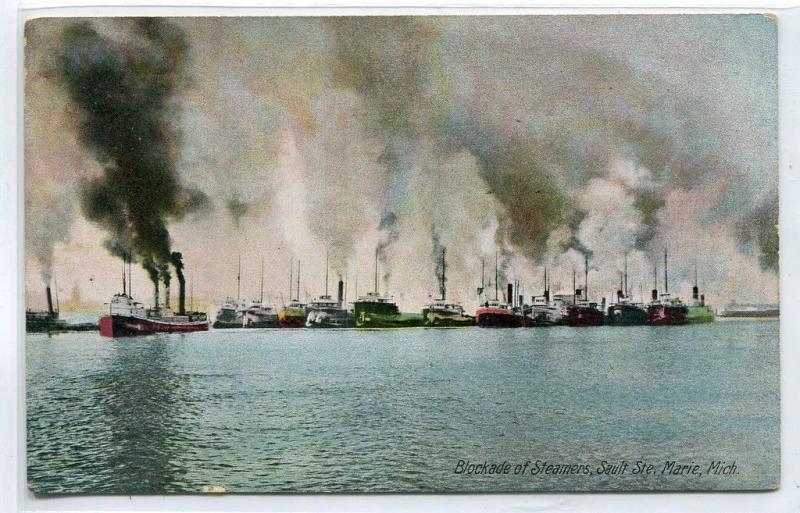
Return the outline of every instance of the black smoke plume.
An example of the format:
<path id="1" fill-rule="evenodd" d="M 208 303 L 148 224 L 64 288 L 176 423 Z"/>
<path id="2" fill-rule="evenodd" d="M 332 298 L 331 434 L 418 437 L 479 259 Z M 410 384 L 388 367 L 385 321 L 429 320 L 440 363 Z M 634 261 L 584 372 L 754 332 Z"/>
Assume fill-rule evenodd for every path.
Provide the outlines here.
<path id="1" fill-rule="evenodd" d="M 442 244 L 437 227 L 435 225 L 431 225 L 431 232 L 432 252 L 431 256 L 433 260 L 435 273 L 437 280 L 437 285 L 440 289 L 440 297 L 444 299 L 446 283 L 445 263 L 443 260 L 443 252 L 447 248 Z"/>
<path id="2" fill-rule="evenodd" d="M 399 237 L 398 229 L 396 225 L 397 217 L 393 212 L 386 212 L 379 223 L 378 229 L 385 233 L 385 238 L 378 243 L 377 252 L 378 259 L 383 268 L 383 273 L 384 291 L 388 286 L 389 279 L 391 275 L 391 270 L 388 265 L 387 250 L 393 242 L 397 241 Z"/>
<path id="3" fill-rule="evenodd" d="M 59 78 L 77 109 L 80 142 L 91 151 L 103 168 L 102 175 L 84 182 L 81 193 L 81 207 L 86 218 L 105 229 L 107 233 L 106 247 L 115 255 L 123 256 L 129 251 L 135 260 L 140 261 L 156 287 L 160 274 L 166 285 L 169 281 L 167 266 L 170 260 L 169 221 L 180 219 L 189 212 L 201 210 L 209 203 L 203 192 L 182 185 L 177 170 L 179 130 L 172 120 L 177 119 L 175 93 L 183 81 L 188 42 L 184 33 L 172 23 L 156 18 L 140 18 L 117 22 L 130 30 L 130 38 L 114 41 L 99 34 L 88 20 L 76 23 L 64 30 L 57 60 Z"/>

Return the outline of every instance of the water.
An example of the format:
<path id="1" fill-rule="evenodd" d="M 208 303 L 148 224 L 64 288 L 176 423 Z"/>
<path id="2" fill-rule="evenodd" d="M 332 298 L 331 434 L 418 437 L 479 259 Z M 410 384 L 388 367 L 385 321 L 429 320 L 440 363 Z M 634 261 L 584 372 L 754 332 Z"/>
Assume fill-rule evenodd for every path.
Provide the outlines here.
<path id="1" fill-rule="evenodd" d="M 675 489 L 756 489 L 776 486 L 779 476 L 779 403 L 778 322 L 744 321 L 680 327 L 625 327 L 494 330 L 479 329 L 372 331 L 342 330 L 240 330 L 111 340 L 91 333 L 27 336 L 28 482 L 36 493 L 148 493 L 199 492 L 203 486 L 224 486 L 228 492 L 411 491 L 499 491 Z M 736 461 L 737 474 L 725 476 L 632 475 L 597 475 L 601 461 L 651 462 L 660 473 L 666 460 L 707 465 L 712 460 Z M 588 464 L 590 475 L 466 475 L 453 473 L 459 460 L 481 462 Z"/>

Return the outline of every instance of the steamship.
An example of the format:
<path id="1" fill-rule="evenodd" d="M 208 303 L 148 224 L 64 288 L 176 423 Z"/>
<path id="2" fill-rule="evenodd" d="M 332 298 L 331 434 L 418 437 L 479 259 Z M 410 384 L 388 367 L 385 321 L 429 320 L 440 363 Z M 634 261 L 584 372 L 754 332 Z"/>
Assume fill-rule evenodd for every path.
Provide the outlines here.
<path id="1" fill-rule="evenodd" d="M 62 330 L 66 327 L 66 323 L 59 318 L 59 308 L 54 309 L 50 286 L 46 286 L 47 311 L 35 311 L 28 309 L 26 311 L 26 331 L 30 333 L 43 333 Z"/>
<path id="2" fill-rule="evenodd" d="M 664 256 L 664 280 L 665 292 L 659 295 L 657 287 L 657 268 L 654 269 L 654 288 L 652 291 L 651 301 L 648 305 L 646 323 L 651 326 L 674 325 L 682 325 L 687 323 L 688 308 L 684 302 L 679 298 L 671 296 L 668 291 L 668 269 L 667 250 L 665 247 Z"/>
<path id="3" fill-rule="evenodd" d="M 714 322 L 715 318 L 715 312 L 710 306 L 706 305 L 705 299 L 705 295 L 699 293 L 698 279 L 697 272 L 697 268 L 695 265 L 695 270 L 694 283 L 692 291 L 692 302 L 687 307 L 687 317 L 686 315 L 687 324 L 694 324 Z"/>
<path id="4" fill-rule="evenodd" d="M 499 276 L 497 255 L 496 255 L 495 278 L 495 296 L 494 300 L 484 300 L 476 311 L 475 320 L 477 326 L 482 327 L 505 328 L 515 328 L 524 326 L 524 317 L 520 313 L 515 312 L 510 302 L 513 295 L 513 288 L 512 284 L 508 283 L 507 303 L 499 301 L 498 288 L 498 282 Z M 482 274 L 482 285 L 479 291 L 479 295 L 485 293 L 483 282 L 483 271 Z"/>
<path id="5" fill-rule="evenodd" d="M 278 314 L 272 306 L 266 305 L 263 301 L 264 275 L 263 271 L 264 263 L 262 257 L 261 266 L 260 295 L 258 300 L 254 300 L 245 308 L 241 309 L 241 313 L 243 320 L 243 326 L 247 328 L 274 328 L 278 327 Z"/>
<path id="6" fill-rule="evenodd" d="M 278 324 L 280 328 L 301 328 L 305 326 L 306 320 L 306 304 L 299 301 L 300 275 L 300 261 L 298 261 L 296 288 L 296 295 L 294 295 L 293 286 L 293 263 L 290 261 L 289 292 L 290 301 L 281 308 L 278 313 Z"/>
<path id="7" fill-rule="evenodd" d="M 238 260 L 237 283 L 237 295 L 235 300 L 228 296 L 219 307 L 216 313 L 213 324 L 213 329 L 243 328 L 245 324 L 245 313 L 246 307 L 241 302 L 240 296 L 241 288 L 241 256 Z"/>
<path id="8" fill-rule="evenodd" d="M 531 296 L 532 305 L 523 305 L 524 319 L 525 326 L 537 327 L 556 326 L 563 323 L 564 313 L 562 306 L 562 296 L 557 295 L 551 299 L 551 295 L 550 288 L 547 276 L 547 271 L 545 268 L 544 277 L 544 294 L 540 296 Z"/>
<path id="9" fill-rule="evenodd" d="M 423 321 L 426 326 L 433 327 L 447 327 L 472 326 L 476 323 L 474 317 L 465 314 L 463 308 L 459 303 L 446 301 L 446 268 L 445 249 L 442 250 L 441 269 L 442 269 L 439 286 L 440 290 L 440 298 L 431 302 L 423 308 L 422 313 Z"/>
<path id="10" fill-rule="evenodd" d="M 208 320 L 205 313 L 197 312 L 186 312 L 185 307 L 185 287 L 182 282 L 179 287 L 179 310 L 176 316 L 169 306 L 169 288 L 166 289 L 165 307 L 159 307 L 158 287 L 155 288 L 154 303 L 153 308 L 145 309 L 142 304 L 134 300 L 126 286 L 123 277 L 123 292 L 114 294 L 108 304 L 109 308 L 108 315 L 102 316 L 99 320 L 100 335 L 108 337 L 119 337 L 145 335 L 160 333 L 178 333 L 202 331 L 208 331 Z"/>
<path id="11" fill-rule="evenodd" d="M 622 326 L 645 325 L 647 318 L 647 312 L 643 304 L 633 302 L 628 291 L 627 254 L 626 253 L 624 272 L 620 276 L 620 286 L 616 293 L 616 303 L 609 306 L 607 311 L 606 324 L 617 326 Z"/>
<path id="12" fill-rule="evenodd" d="M 401 313 L 397 305 L 391 296 L 381 296 L 378 291 L 378 253 L 376 249 L 375 262 L 374 291 L 357 298 L 353 305 L 354 325 L 358 328 L 392 328 L 419 327 L 423 325 L 423 320 L 421 314 Z"/>
<path id="13" fill-rule="evenodd" d="M 343 328 L 352 326 L 352 319 L 350 314 L 346 308 L 342 306 L 343 302 L 344 282 L 340 279 L 338 282 L 338 293 L 336 301 L 328 294 L 328 256 L 326 252 L 325 294 L 310 302 L 307 307 L 307 314 L 305 326 L 309 328 Z"/>
<path id="14" fill-rule="evenodd" d="M 575 275 L 573 271 L 573 286 L 575 293 L 572 303 L 565 306 L 565 322 L 568 326 L 575 327 L 602 326 L 604 323 L 605 297 L 602 301 L 603 304 L 599 307 L 597 303 L 589 301 L 588 292 L 588 256 L 585 256 L 585 283 L 583 289 L 575 288 Z"/>

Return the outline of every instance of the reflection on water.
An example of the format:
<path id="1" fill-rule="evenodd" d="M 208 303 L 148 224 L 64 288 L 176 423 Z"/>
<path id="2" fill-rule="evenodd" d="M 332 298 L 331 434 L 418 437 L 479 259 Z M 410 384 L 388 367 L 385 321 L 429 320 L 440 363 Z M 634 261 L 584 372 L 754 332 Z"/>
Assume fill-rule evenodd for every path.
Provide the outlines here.
<path id="1" fill-rule="evenodd" d="M 91 393 L 98 406 L 99 416 L 96 420 L 107 427 L 108 441 L 102 455 L 105 467 L 115 475 L 116 487 L 130 493 L 151 493 L 178 491 L 174 486 L 184 471 L 174 463 L 177 448 L 175 442 L 179 435 L 175 428 L 176 417 L 186 414 L 184 396 L 188 379 L 174 372 L 169 338 L 156 336 L 152 341 L 131 340 L 114 343 L 106 370 L 90 377 Z"/>
<path id="2" fill-rule="evenodd" d="M 610 327 L 586 329 L 356 331 L 280 330 L 221 332 L 111 340 L 87 333 L 27 337 L 28 479 L 36 493 L 145 493 L 198 492 L 205 486 L 222 486 L 233 492 L 318 491 L 506 491 L 631 489 L 726 489 L 770 487 L 777 482 L 779 462 L 778 322 L 753 322 L 680 327 Z M 601 460 L 704 461 L 713 459 L 736 460 L 740 473 L 724 479 L 706 476 L 689 481 L 668 476 L 577 477 L 568 475 L 523 479 L 501 476 L 457 476 L 452 469 L 460 460 L 540 460 L 598 465 Z"/>

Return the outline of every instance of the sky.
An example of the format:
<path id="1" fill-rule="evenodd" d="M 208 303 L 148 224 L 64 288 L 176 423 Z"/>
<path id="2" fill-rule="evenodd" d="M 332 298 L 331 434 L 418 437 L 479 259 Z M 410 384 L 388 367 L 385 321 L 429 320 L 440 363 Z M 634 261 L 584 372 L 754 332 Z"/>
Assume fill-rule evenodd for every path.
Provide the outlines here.
<path id="1" fill-rule="evenodd" d="M 44 306 L 43 284 L 55 279 L 61 303 L 101 303 L 121 289 L 122 255 L 133 256 L 133 296 L 149 305 L 154 283 L 176 278 L 175 251 L 181 254 L 187 285 L 199 307 L 237 295 L 237 266 L 241 257 L 241 298 L 260 295 L 262 260 L 265 299 L 278 305 L 289 298 L 289 277 L 300 261 L 301 300 L 324 293 L 326 252 L 329 256 L 330 292 L 339 278 L 346 280 L 348 300 L 374 288 L 376 254 L 379 292 L 393 295 L 403 310 L 415 311 L 438 292 L 441 251 L 447 250 L 447 296 L 474 308 L 483 265 L 486 285 L 493 290 L 496 254 L 501 284 L 519 279 L 525 295 L 541 294 L 545 267 L 555 290 L 570 291 L 574 270 L 582 283 L 585 258 L 589 258 L 589 295 L 612 297 L 627 255 L 630 292 L 647 296 L 656 274 L 663 291 L 663 248 L 669 248 L 669 291 L 690 297 L 695 271 L 709 303 L 778 302 L 777 26 L 773 18 L 751 15 L 148 18 L 44 18 L 27 21 L 25 32 L 25 222 L 27 304 L 35 309 Z"/>

